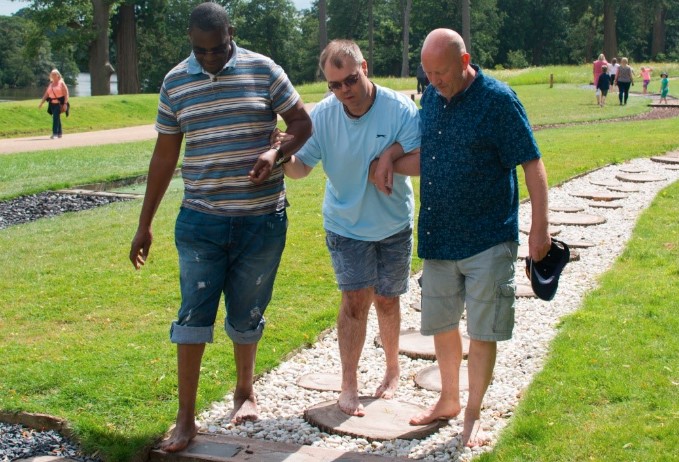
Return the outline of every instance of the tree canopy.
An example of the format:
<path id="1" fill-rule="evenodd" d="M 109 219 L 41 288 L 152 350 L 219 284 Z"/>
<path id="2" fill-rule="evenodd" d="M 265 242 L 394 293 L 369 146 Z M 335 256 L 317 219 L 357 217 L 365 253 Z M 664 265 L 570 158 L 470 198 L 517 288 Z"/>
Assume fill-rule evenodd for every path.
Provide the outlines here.
<path id="1" fill-rule="evenodd" d="M 447 27 L 463 33 L 472 54 L 472 61 L 484 67 L 516 67 L 590 62 L 603 52 L 609 58 L 626 56 L 632 61 L 679 60 L 679 0 L 457 0 L 315 0 L 310 8 L 298 11 L 291 0 L 220 0 L 230 14 L 238 45 L 269 56 L 284 68 L 295 84 L 318 79 L 317 58 L 326 39 L 349 38 L 359 43 L 375 75 L 414 75 L 419 59 L 419 51 L 426 34 L 434 28 Z M 119 93 L 157 92 L 166 72 L 191 53 L 186 30 L 190 11 L 200 0 L 33 0 L 13 17 L 0 17 L 0 30 L 8 39 L 0 54 L 0 87 L 42 86 L 51 67 L 58 67 L 69 83 L 80 70 L 92 74 L 92 94 L 108 94 L 110 74 L 115 70 L 118 74 Z"/>

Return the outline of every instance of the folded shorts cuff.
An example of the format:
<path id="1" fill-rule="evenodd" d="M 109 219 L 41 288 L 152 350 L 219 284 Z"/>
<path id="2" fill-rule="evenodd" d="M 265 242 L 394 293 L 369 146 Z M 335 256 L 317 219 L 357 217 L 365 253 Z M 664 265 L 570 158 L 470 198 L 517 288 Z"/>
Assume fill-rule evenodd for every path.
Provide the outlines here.
<path id="1" fill-rule="evenodd" d="M 208 326 L 198 327 L 178 325 L 176 321 L 172 323 L 170 331 L 170 339 L 172 343 L 181 344 L 197 344 L 212 343 L 214 335 L 214 326 Z"/>
<path id="2" fill-rule="evenodd" d="M 229 338 L 236 344 L 253 344 L 258 343 L 261 338 L 263 334 L 265 323 L 263 317 L 256 329 L 244 332 L 237 331 L 227 322 L 225 322 L 225 330 Z"/>

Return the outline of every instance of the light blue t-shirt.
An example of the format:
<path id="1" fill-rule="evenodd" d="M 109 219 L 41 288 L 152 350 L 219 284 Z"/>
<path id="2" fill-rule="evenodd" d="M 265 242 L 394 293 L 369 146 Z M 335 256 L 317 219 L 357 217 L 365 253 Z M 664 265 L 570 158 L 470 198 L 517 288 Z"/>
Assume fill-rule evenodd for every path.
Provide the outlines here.
<path id="1" fill-rule="evenodd" d="M 308 166 L 314 167 L 321 161 L 327 178 L 323 207 L 324 227 L 331 232 L 353 239 L 368 241 L 378 241 L 393 235 L 413 223 L 414 211 L 414 194 L 409 176 L 394 175 L 392 195 L 386 196 L 367 180 L 370 162 L 395 142 L 400 143 L 406 153 L 420 147 L 420 134 L 419 115 L 416 105 L 403 94 L 376 85 L 376 98 L 373 105 L 367 113 L 357 119 L 350 118 L 345 112 L 341 103 L 334 95 L 329 96 L 315 106 L 311 113 L 313 128 L 312 136 L 295 156 Z"/>

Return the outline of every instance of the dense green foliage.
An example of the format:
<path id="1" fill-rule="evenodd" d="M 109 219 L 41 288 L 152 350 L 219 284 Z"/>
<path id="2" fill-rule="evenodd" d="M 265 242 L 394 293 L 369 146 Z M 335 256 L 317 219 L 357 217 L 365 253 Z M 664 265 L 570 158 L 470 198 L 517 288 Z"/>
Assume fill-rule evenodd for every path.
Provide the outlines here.
<path id="1" fill-rule="evenodd" d="M 631 62 L 679 60 L 679 0 L 599 0 L 587 2 L 580 0 L 475 0 L 471 5 L 471 49 L 474 62 L 488 68 L 515 68 L 531 66 L 590 63 L 606 46 L 604 34 L 605 11 L 612 15 L 614 35 L 609 33 L 616 55 L 629 57 Z M 41 84 L 50 67 L 58 66 L 69 79 L 80 69 L 86 71 L 95 28 L 92 17 L 92 5 L 100 2 L 110 6 L 111 38 L 116 37 L 120 27 L 119 9 L 124 0 L 32 0 L 19 16 L 0 20 L 0 31 L 10 38 L 8 47 L 0 51 L 0 86 L 19 87 Z M 269 56 L 282 65 L 294 83 L 311 82 L 318 78 L 317 59 L 319 52 L 319 0 L 314 1 L 311 8 L 297 11 L 292 0 L 220 0 L 230 13 L 238 44 Z M 201 0 L 133 0 L 135 15 L 136 49 L 117 50 L 115 39 L 110 42 L 110 61 L 116 67 L 118 53 L 136 53 L 141 92 L 156 92 L 166 72 L 190 53 L 186 33 L 189 11 Z M 375 75 L 401 75 L 404 21 L 406 0 L 326 0 L 328 39 L 349 38 L 358 41 L 368 58 L 370 31 L 375 38 L 371 64 Z M 413 0 L 409 18 L 406 68 L 412 76 L 419 60 L 419 51 L 427 33 L 437 27 L 463 28 L 459 1 L 443 2 L 436 0 Z M 369 22 L 372 4 L 372 29 Z"/>

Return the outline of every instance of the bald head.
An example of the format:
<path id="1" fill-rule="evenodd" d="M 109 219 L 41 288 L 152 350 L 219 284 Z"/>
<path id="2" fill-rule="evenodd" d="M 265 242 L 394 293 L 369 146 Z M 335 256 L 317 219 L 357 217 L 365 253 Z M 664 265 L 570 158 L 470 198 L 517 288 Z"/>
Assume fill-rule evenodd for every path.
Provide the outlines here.
<path id="1" fill-rule="evenodd" d="M 440 28 L 432 31 L 428 34 L 424 42 L 421 53 L 423 55 L 428 54 L 437 55 L 449 53 L 451 58 L 462 56 L 466 53 L 466 48 L 462 37 L 456 32 L 450 29 Z"/>
<path id="2" fill-rule="evenodd" d="M 458 33 L 452 30 L 443 28 L 434 30 L 427 35 L 421 51 L 421 61 L 425 72 L 430 82 L 438 91 L 441 95 L 450 100 L 455 95 L 467 88 L 472 82 L 476 73 L 474 68 L 470 66 L 470 56 L 467 52 L 463 39 Z"/>

